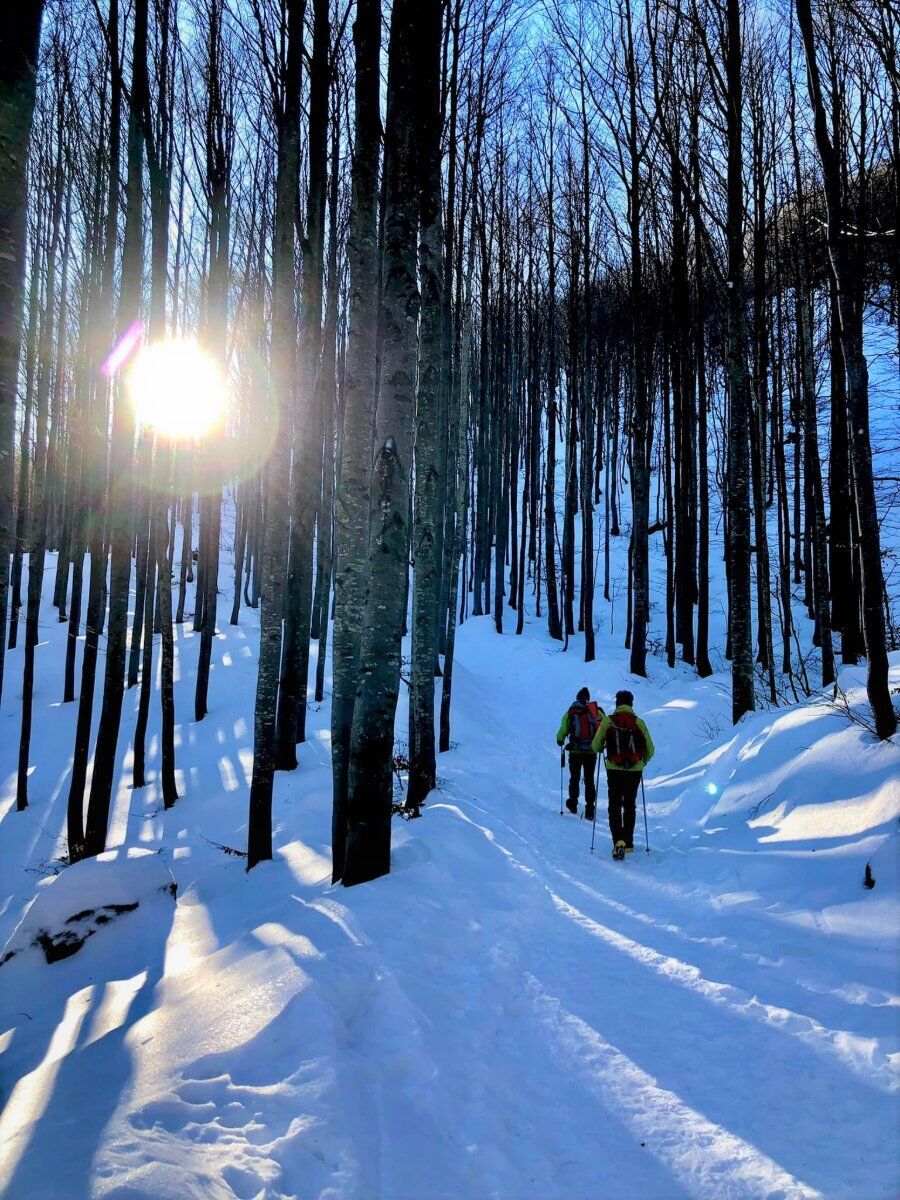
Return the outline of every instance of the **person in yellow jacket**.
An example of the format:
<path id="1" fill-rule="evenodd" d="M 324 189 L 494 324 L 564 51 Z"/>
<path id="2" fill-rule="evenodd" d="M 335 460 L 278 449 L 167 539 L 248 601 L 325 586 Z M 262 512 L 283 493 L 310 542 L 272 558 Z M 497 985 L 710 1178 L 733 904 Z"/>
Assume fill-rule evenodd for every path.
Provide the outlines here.
<path id="1" fill-rule="evenodd" d="M 604 714 L 590 698 L 589 690 L 585 686 L 578 691 L 575 701 L 563 715 L 557 734 L 557 744 L 562 747 L 568 741 L 570 775 L 568 798 L 566 805 L 570 813 L 577 816 L 580 778 L 583 774 L 585 789 L 585 818 L 593 822 L 596 802 L 596 754 L 591 751 L 591 743 Z"/>
<path id="2" fill-rule="evenodd" d="M 613 857 L 619 860 L 633 851 L 633 839 L 636 816 L 636 797 L 641 784 L 642 773 L 654 754 L 654 745 L 646 724 L 633 711 L 634 698 L 632 692 L 623 690 L 616 693 L 616 707 L 612 714 L 604 716 L 591 744 L 592 751 L 597 754 L 604 753 L 607 776 L 609 825 L 613 844 Z"/>

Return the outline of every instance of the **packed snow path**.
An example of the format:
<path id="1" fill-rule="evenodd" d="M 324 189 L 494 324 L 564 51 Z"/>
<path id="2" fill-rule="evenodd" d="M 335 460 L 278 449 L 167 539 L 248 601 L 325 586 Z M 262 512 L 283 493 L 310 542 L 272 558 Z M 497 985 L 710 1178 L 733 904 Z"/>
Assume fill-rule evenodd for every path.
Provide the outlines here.
<path id="1" fill-rule="evenodd" d="M 879 745 L 821 704 L 752 718 L 733 734 L 720 684 L 652 662 L 650 682 L 628 677 L 625 656 L 601 643 L 599 662 L 588 667 L 529 627 L 524 638 L 498 638 L 485 618 L 461 630 L 454 694 L 454 749 L 439 759 L 440 787 L 418 822 L 397 822 L 392 876 L 350 891 L 329 886 L 330 775 L 327 704 L 314 713 L 300 771 L 277 779 L 277 859 L 246 876 L 242 863 L 211 843 L 243 847 L 252 741 L 256 614 L 216 638 L 209 718 L 179 726 L 180 800 L 166 815 L 154 786 L 132 793 L 127 744 L 108 860 L 72 869 L 127 881 L 141 863 L 122 847 L 154 849 L 179 885 L 177 903 L 159 889 L 93 936 L 74 957 L 48 966 L 36 950 L 22 950 L 0 970 L 0 1194 L 16 1198 L 358 1197 L 363 1198 L 707 1198 L 886 1197 L 897 1193 L 898 1064 L 897 839 L 899 750 Z M 620 865 L 610 861 L 602 780 L 594 856 L 587 822 L 559 812 L 559 758 L 553 738 L 562 712 L 583 682 L 607 706 L 617 686 L 630 686 L 658 744 L 647 787 L 651 848 Z M 2 713 L 0 838 L 6 863 L 0 929 L 5 945 L 38 887 L 31 868 L 60 852 L 74 709 L 58 707 L 56 668 L 40 673 L 40 718 L 51 730 L 31 781 L 35 804 L 23 815 L 13 808 L 17 698 L 10 687 Z M 180 629 L 178 712 L 189 713 L 197 639 Z M 877 888 L 862 889 L 864 862 L 871 860 Z M 46 663 L 61 636 L 50 629 Z"/>

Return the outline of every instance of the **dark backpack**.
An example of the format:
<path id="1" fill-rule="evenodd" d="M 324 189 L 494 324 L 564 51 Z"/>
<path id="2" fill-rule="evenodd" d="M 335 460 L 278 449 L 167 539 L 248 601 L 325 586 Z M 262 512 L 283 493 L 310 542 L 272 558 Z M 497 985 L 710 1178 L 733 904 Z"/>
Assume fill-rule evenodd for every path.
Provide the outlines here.
<path id="1" fill-rule="evenodd" d="M 588 706 L 577 700 L 568 710 L 569 724 L 569 748 L 578 752 L 586 753 L 591 751 L 591 744 L 594 736 L 599 726 L 599 719 Z"/>
<path id="2" fill-rule="evenodd" d="M 607 761 L 617 767 L 624 768 L 634 767 L 642 761 L 646 752 L 646 742 L 633 713 L 625 712 L 615 712 L 610 719 L 611 723 L 605 738 Z"/>

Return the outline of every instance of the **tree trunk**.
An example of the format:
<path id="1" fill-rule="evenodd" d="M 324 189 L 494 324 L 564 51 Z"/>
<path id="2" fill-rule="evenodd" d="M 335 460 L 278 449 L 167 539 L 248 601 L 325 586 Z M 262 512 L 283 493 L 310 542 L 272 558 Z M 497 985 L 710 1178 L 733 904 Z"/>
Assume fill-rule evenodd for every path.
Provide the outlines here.
<path id="1" fill-rule="evenodd" d="M 83 507 L 85 512 L 87 545 L 90 557 L 90 572 L 78 712 L 67 809 L 67 836 L 69 860 L 74 861 L 85 855 L 84 794 L 89 754 L 100 635 L 103 631 L 107 589 L 107 434 L 109 422 L 109 381 L 101 367 L 102 355 L 112 342 L 120 179 L 121 101 L 123 84 L 119 63 L 118 35 L 119 11 L 118 0 L 110 0 L 107 23 L 110 71 L 109 173 L 106 190 L 106 206 L 98 322 L 98 343 L 102 349 L 92 360 L 91 371 L 89 424 L 87 442 Z M 97 157 L 98 177 L 102 169 L 102 156 Z"/>
<path id="2" fill-rule="evenodd" d="M 378 253 L 378 177 L 380 130 L 379 95 L 379 68 L 381 48 L 381 0 L 358 0 L 353 35 L 356 54 L 355 93 L 355 133 L 351 173 L 351 209 L 347 252 L 349 268 L 348 339 L 345 363 L 343 428 L 340 440 L 341 454 L 335 501 L 335 543 L 332 711 L 331 718 L 333 793 L 332 846 L 334 883 L 342 876 L 346 849 L 349 758 L 366 581 L 366 555 L 368 540 L 369 478 L 372 459 L 372 429 L 375 402 Z"/>
<path id="3" fill-rule="evenodd" d="M 557 408 L 556 313 L 556 267 L 554 206 L 555 202 L 555 166 L 552 127 L 548 168 L 548 301 L 547 428 L 544 493 L 544 514 L 545 592 L 547 599 L 548 631 L 552 639 L 561 641 L 563 636 L 557 589 L 556 560 L 556 523 L 555 490 Z"/>
<path id="4" fill-rule="evenodd" d="M 306 228 L 303 244 L 303 291 L 300 322 L 299 376 L 295 399 L 292 476 L 292 497 L 288 584 L 286 600 L 282 670 L 279 697 L 276 767 L 289 771 L 297 766 L 296 745 L 305 739 L 309 653 L 313 590 L 313 547 L 316 517 L 321 498 L 323 428 L 321 407 L 317 402 L 317 385 L 322 343 L 322 284 L 326 187 L 330 26 L 329 21 L 329 0 L 314 0 L 313 39 L 309 86 L 309 171 Z"/>
<path id="5" fill-rule="evenodd" d="M 51 385 L 53 374 L 54 310 L 56 298 L 56 271 L 63 210 L 64 175 L 63 171 L 65 110 L 63 94 L 57 101 L 56 125 L 56 157 L 53 172 L 49 246 L 46 261 L 45 303 L 38 346 L 37 411 L 34 471 L 34 497 L 31 516 L 22 706 L 17 785 L 17 809 L 22 810 L 27 806 L 29 764 L 35 668 L 35 653 L 39 638 L 39 618 L 50 515 L 50 415 Z"/>
<path id="6" fill-rule="evenodd" d="M 630 0 L 626 0 L 624 34 L 627 46 L 629 191 L 630 285 L 634 395 L 632 415 L 630 467 L 632 495 L 632 533 L 630 546 L 631 614 L 630 669 L 635 675 L 646 676 L 646 650 L 650 610 L 648 545 L 650 480 L 648 457 L 651 421 L 645 324 L 643 270 L 641 239 L 642 184 L 637 107 L 637 83 Z"/>
<path id="7" fill-rule="evenodd" d="M 732 714 L 734 723 L 755 707 L 752 638 L 750 480 L 750 391 L 748 375 L 748 343 L 744 288 L 744 214 L 742 133 L 743 119 L 742 85 L 741 0 L 728 0 L 726 71 L 727 81 L 728 201 L 727 224 L 728 258 L 727 302 L 728 320 L 727 343 L 727 370 L 729 410 L 728 433 L 728 482 L 729 636 L 732 659 Z"/>
<path id="8" fill-rule="evenodd" d="M 857 664 L 861 639 L 859 625 L 859 598 L 855 591 L 851 531 L 851 489 L 846 388 L 846 381 L 835 284 L 832 277 L 830 284 L 830 376 L 831 380 L 829 478 L 829 568 L 832 608 L 831 615 L 832 627 L 840 632 L 842 662 L 846 665 Z"/>
<path id="9" fill-rule="evenodd" d="M 409 548 L 409 473 L 411 467 L 415 395 L 418 301 L 416 271 L 416 244 L 418 224 L 418 178 L 415 170 L 422 64 L 419 52 L 427 14 L 417 0 L 395 0 L 391 22 L 385 155 L 384 290 L 381 303 L 383 334 L 380 396 L 376 416 L 376 454 L 371 486 L 368 584 L 360 651 L 358 691 L 352 726 L 348 808 L 348 837 L 342 882 L 349 886 L 389 872 L 394 718 L 400 681 L 400 654 Z"/>
<path id="10" fill-rule="evenodd" d="M 305 0 L 282 0 L 282 13 L 286 23 L 287 42 L 283 100 L 278 116 L 278 159 L 273 254 L 272 312 L 272 387 L 278 402 L 277 418 L 279 426 L 267 467 L 268 481 L 261 560 L 260 647 L 254 722 L 254 755 L 248 825 L 248 870 L 272 856 L 272 798 L 275 766 L 277 705 L 282 643 L 282 628 L 289 505 L 290 442 L 287 435 L 293 416 L 297 331 L 294 278 L 294 262 L 300 151 L 301 77 Z"/>
<path id="11" fill-rule="evenodd" d="M 124 690 L 128 595 L 131 572 L 132 520 L 131 485 L 134 439 L 134 416 L 121 379 L 116 384 L 110 462 L 109 524 L 111 556 L 106 664 L 103 701 L 96 743 L 86 827 L 86 853 L 94 856 L 105 849 Z M 132 75 L 129 106 L 125 228 L 122 257 L 122 276 L 118 326 L 123 334 L 139 317 L 142 287 L 144 116 L 149 100 L 147 65 L 148 0 L 135 0 Z"/>
<path id="12" fill-rule="evenodd" d="M 435 783 L 435 700 L 434 669 L 438 648 L 438 611 L 441 577 L 438 529 L 441 518 L 440 502 L 444 485 L 441 473 L 441 397 L 444 386 L 444 295 L 443 230 L 441 212 L 441 158 L 440 59 L 442 6 L 440 0 L 423 0 L 422 80 L 420 161 L 422 165 L 419 253 L 419 277 L 421 304 L 415 431 L 415 480 L 412 541 L 413 585 L 409 715 L 409 783 L 405 807 L 415 814 Z"/>
<path id="13" fill-rule="evenodd" d="M 208 88 L 206 118 L 206 185 L 209 204 L 209 270 L 207 283 L 206 340 L 223 376 L 227 375 L 228 296 L 230 247 L 231 175 L 234 136 L 231 87 L 227 78 L 233 64 L 223 56 L 223 0 L 214 0 L 209 9 L 207 60 Z M 200 721 L 207 715 L 212 646 L 216 628 L 223 478 L 220 465 L 222 436 L 218 431 L 209 431 L 200 452 L 204 459 L 205 505 L 201 505 L 201 547 L 204 543 L 201 604 L 199 582 L 197 607 L 201 614 L 200 641 L 194 703 L 195 720 Z"/>
<path id="14" fill-rule="evenodd" d="M 316 618 L 318 643 L 314 698 L 318 704 L 323 700 L 334 558 L 334 498 L 337 466 L 336 423 L 340 415 L 338 410 L 336 344 L 339 329 L 338 314 L 339 285 L 338 244 L 340 153 L 340 125 L 336 119 L 332 124 L 331 145 L 331 176 L 329 184 L 329 234 L 327 268 L 328 285 L 319 392 L 323 413 L 324 443 L 323 468 L 323 490 L 317 543 Z"/>
<path id="15" fill-rule="evenodd" d="M 35 80 L 44 0 L 22 0 L 6 13 L 4 34 L 0 41 L 0 692 L 2 696 L 5 650 L 5 628 L 8 600 L 10 551 L 12 547 L 15 475 L 14 436 L 16 400 L 23 319 L 25 267 L 28 151 L 35 100 Z"/>

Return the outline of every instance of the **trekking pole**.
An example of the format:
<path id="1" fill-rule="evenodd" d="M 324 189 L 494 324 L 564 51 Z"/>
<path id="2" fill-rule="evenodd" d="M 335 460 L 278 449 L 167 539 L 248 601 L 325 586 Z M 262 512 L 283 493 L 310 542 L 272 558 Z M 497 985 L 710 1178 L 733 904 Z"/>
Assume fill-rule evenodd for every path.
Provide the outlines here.
<path id="1" fill-rule="evenodd" d="M 646 800 L 644 786 L 643 773 L 641 776 L 641 784 L 645 831 L 646 854 L 650 852 L 647 821 Z"/>
<path id="2" fill-rule="evenodd" d="M 565 747 L 561 745 L 560 750 L 560 807 L 559 811 L 560 815 L 563 815 L 563 795 L 564 779 L 565 757 Z"/>
<path id="3" fill-rule="evenodd" d="M 592 835 L 590 851 L 593 856 L 594 851 L 595 838 L 596 818 L 596 812 L 599 790 L 600 768 L 602 760 L 602 754 L 598 754 L 597 759 L 597 773 L 595 787 L 595 798 L 592 823 Z"/>

